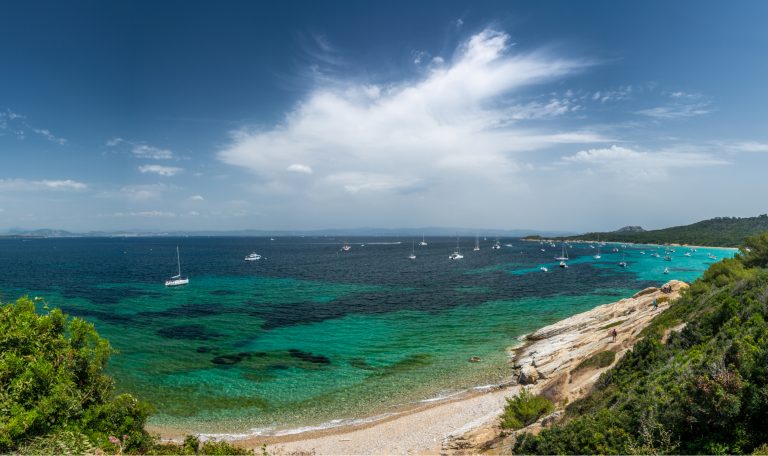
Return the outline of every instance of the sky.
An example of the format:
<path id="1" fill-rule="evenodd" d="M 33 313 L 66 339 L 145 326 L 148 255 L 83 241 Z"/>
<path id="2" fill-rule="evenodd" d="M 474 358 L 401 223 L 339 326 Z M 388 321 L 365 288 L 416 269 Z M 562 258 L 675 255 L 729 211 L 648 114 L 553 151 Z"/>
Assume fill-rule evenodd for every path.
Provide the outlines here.
<path id="1" fill-rule="evenodd" d="M 365 227 L 408 228 L 427 226 L 574 231 L 611 230 L 627 225 L 661 228 L 719 216 L 752 216 L 765 213 L 768 190 L 768 57 L 768 2 L 464 1 L 311 2 L 91 1 L 32 1 L 3 1 L 0 17 L 0 230 L 47 228 L 74 230 L 298 230 Z"/>

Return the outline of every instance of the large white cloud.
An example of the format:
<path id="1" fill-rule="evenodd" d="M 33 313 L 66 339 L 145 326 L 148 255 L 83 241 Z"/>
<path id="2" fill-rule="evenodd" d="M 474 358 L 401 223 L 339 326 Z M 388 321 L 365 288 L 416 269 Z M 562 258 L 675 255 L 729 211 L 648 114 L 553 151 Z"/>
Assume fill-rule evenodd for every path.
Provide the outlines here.
<path id="1" fill-rule="evenodd" d="M 521 120 L 550 118 L 564 115 L 577 108 L 568 100 L 551 99 L 541 102 L 514 103 L 513 98 L 526 87 L 551 81 L 576 73 L 590 64 L 584 60 L 559 58 L 544 52 L 514 54 L 507 34 L 485 29 L 461 44 L 448 64 L 433 65 L 420 79 L 384 85 L 339 81 L 313 89 L 275 128 L 256 130 L 241 129 L 231 133 L 231 141 L 217 155 L 225 163 L 245 168 L 259 175 L 258 186 L 280 188 L 285 180 L 295 188 L 312 187 L 314 196 L 339 190 L 351 194 L 376 192 L 401 194 L 437 188 L 452 188 L 459 179 L 465 188 L 491 191 L 519 169 L 512 156 L 515 152 L 536 150 L 564 143 L 588 143 L 604 141 L 600 135 L 587 131 L 570 131 L 540 126 L 523 128 Z"/>

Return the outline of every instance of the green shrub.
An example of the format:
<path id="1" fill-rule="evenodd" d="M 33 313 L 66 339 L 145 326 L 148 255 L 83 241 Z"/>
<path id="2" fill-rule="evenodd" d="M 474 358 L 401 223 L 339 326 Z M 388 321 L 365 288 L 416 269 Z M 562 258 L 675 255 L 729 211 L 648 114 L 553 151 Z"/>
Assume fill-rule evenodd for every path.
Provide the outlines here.
<path id="1" fill-rule="evenodd" d="M 615 352 L 609 350 L 607 351 L 600 352 L 584 360 L 576 366 L 573 371 L 575 372 L 584 369 L 597 369 L 606 367 L 610 365 L 614 362 L 616 354 Z"/>
<path id="2" fill-rule="evenodd" d="M 80 443 L 84 434 L 92 445 L 111 450 L 118 449 L 108 438 L 118 436 L 123 442 L 123 451 L 143 451 L 151 441 L 143 427 L 150 410 L 149 405 L 138 401 L 129 395 L 114 396 L 113 380 L 102 372 L 113 351 L 108 342 L 98 335 L 92 324 L 77 318 L 69 319 L 58 309 L 38 313 L 34 301 L 24 296 L 13 303 L 0 307 L 0 453 L 14 451 L 21 446 L 31 449 L 44 448 L 59 436 L 63 444 L 77 443 L 76 448 L 84 448 Z"/>
<path id="3" fill-rule="evenodd" d="M 501 427 L 505 429 L 510 429 L 514 430 L 522 428 L 533 423 L 542 416 L 552 412 L 555 406 L 549 400 L 542 396 L 534 396 L 524 388 L 517 397 L 507 399 L 507 404 L 502 415 Z"/>

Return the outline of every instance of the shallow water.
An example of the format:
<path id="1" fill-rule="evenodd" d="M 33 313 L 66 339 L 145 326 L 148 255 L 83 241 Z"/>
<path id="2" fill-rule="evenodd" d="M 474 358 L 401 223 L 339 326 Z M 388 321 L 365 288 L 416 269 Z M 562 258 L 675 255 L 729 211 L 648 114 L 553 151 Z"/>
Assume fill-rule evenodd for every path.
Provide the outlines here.
<path id="1" fill-rule="evenodd" d="M 491 241 L 483 241 L 479 253 L 471 250 L 474 240 L 464 240 L 464 260 L 448 260 L 456 239 L 427 239 L 429 246 L 416 248 L 417 260 L 409 260 L 411 239 L 351 239 L 352 251 L 340 253 L 341 240 L 329 238 L 193 238 L 0 239 L 0 289 L 6 301 L 25 293 L 44 297 L 51 304 L 91 321 L 118 351 L 108 366 L 121 391 L 130 391 L 157 406 L 150 423 L 189 432 L 266 433 L 360 418 L 390 412 L 394 406 L 448 396 L 464 389 L 503 381 L 510 373 L 505 349 L 524 333 L 671 279 L 694 280 L 713 262 L 706 254 L 731 257 L 733 250 L 699 248 L 690 258 L 682 255 L 690 249 L 677 247 L 671 262 L 650 256 L 655 246 L 630 246 L 625 250 L 628 269 L 618 267 L 622 255 L 604 247 L 601 261 L 591 257 L 596 252 L 586 244 L 574 244 L 569 250 L 570 268 L 562 270 L 553 259 L 561 250 L 515 239 L 503 239 L 514 246 L 491 251 Z M 175 273 L 175 246 L 180 245 L 183 272 L 191 277 L 188 287 L 165 289 L 162 280 Z M 255 249 L 264 259 L 246 263 L 242 258 Z M 468 363 L 470 356 L 482 357 L 480 363 Z"/>

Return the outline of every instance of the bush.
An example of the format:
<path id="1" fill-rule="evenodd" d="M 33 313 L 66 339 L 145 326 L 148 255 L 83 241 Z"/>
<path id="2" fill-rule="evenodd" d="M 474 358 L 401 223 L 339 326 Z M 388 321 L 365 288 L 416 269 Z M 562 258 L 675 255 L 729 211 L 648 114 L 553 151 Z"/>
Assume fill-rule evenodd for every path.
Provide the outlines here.
<path id="1" fill-rule="evenodd" d="M 502 415 L 501 428 L 515 430 L 532 424 L 542 416 L 551 413 L 554 409 L 554 405 L 547 398 L 540 396 L 535 396 L 523 388 L 518 396 L 507 400 L 507 404 Z"/>
<path id="2" fill-rule="evenodd" d="M 115 446 L 109 442 L 109 436 L 128 436 L 124 449 L 138 451 L 145 449 L 150 440 L 143 427 L 150 410 L 149 405 L 138 401 L 129 395 L 114 396 L 113 380 L 102 372 L 113 351 L 108 342 L 98 335 L 92 324 L 78 318 L 68 319 L 58 308 L 38 315 L 34 301 L 25 297 L 0 308 L 0 453 L 14 451 L 21 445 L 44 446 L 47 439 L 38 439 L 51 434 L 65 436 L 72 441 L 79 441 L 81 435 L 87 436 L 91 444 L 109 449 Z"/>
<path id="3" fill-rule="evenodd" d="M 575 367 L 573 371 L 575 372 L 584 369 L 597 369 L 606 367 L 612 364 L 615 359 L 616 353 L 610 350 L 606 351 L 600 352 L 584 360 Z"/>

